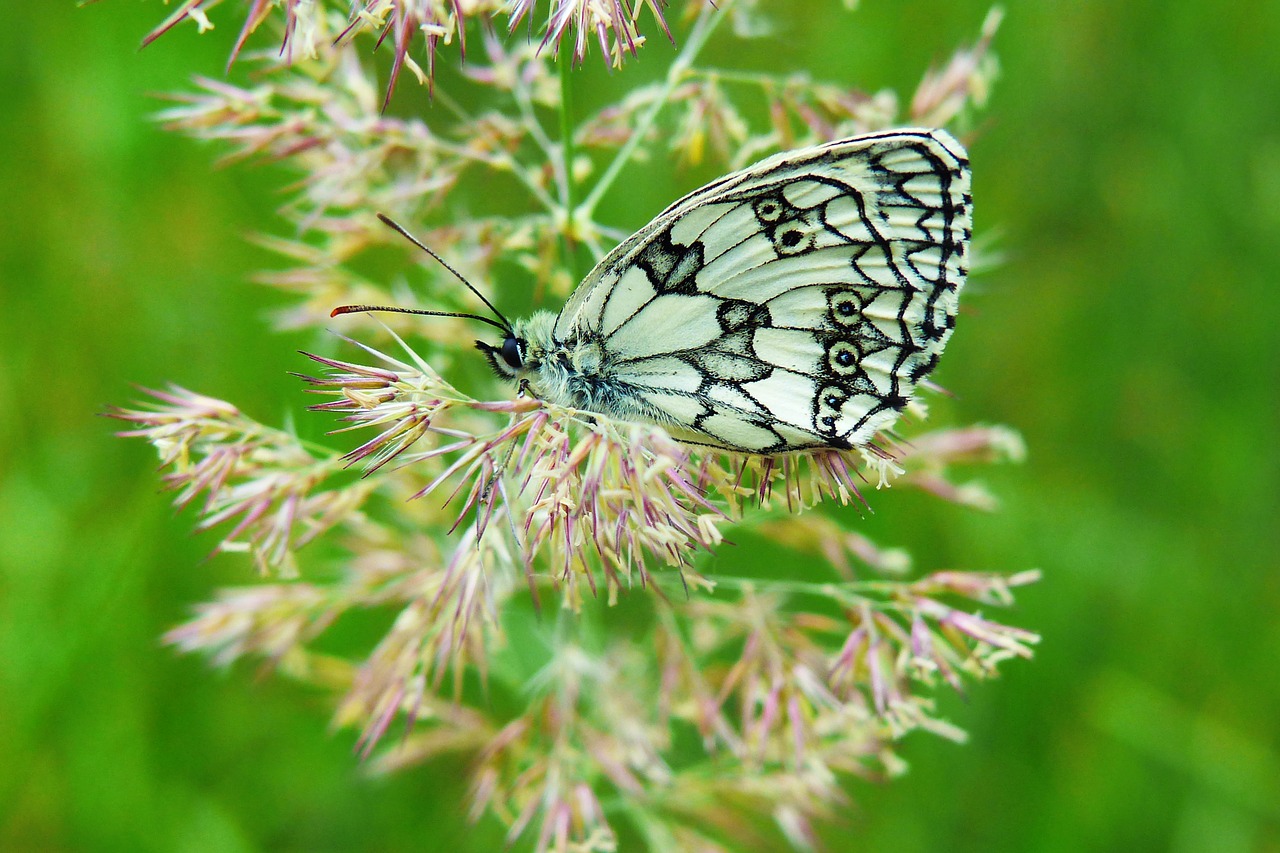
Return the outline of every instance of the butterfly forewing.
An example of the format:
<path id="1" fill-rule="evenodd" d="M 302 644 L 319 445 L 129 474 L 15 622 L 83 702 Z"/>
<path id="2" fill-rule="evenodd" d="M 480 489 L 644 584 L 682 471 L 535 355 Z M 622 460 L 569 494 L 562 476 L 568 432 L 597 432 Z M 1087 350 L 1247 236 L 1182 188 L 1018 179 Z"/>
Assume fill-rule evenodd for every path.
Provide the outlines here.
<path id="1" fill-rule="evenodd" d="M 971 223 L 968 162 L 960 145 L 943 131 L 901 130 L 854 138 L 777 156 L 719 180 L 676 202 L 602 261 L 575 292 L 555 323 L 554 338 L 570 347 L 590 341 L 601 348 L 600 374 L 687 440 L 752 452 L 770 453 L 815 446 L 847 447 L 864 443 L 898 416 L 919 381 L 932 370 L 951 332 L 966 269 Z"/>

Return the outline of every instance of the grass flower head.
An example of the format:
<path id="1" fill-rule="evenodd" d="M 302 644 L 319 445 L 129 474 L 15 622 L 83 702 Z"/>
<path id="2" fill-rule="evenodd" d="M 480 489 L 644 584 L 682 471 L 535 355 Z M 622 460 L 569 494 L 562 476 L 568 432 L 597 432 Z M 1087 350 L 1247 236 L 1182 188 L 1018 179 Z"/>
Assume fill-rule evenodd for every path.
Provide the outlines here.
<path id="1" fill-rule="evenodd" d="M 934 693 L 990 677 L 1010 658 L 1028 658 L 1038 637 L 991 616 L 1036 576 L 943 568 L 917 573 L 906 550 L 874 542 L 856 522 L 906 488 L 977 511 L 994 509 L 995 498 L 956 469 L 1021 458 L 1019 437 L 1006 427 L 923 428 L 925 406 L 914 401 L 900 432 L 879 432 L 866 446 L 759 456 L 676 442 L 663 428 L 561 406 L 464 377 L 475 350 L 462 324 L 437 320 L 421 352 L 404 343 L 410 320 L 349 315 L 332 350 L 313 354 L 303 382 L 334 434 L 321 445 L 255 421 L 229 403 L 173 386 L 111 413 L 157 450 L 175 501 L 218 537 L 216 552 L 247 552 L 262 579 L 203 604 L 166 639 L 224 665 L 251 658 L 334 691 L 336 723 L 354 729 L 362 753 L 379 772 L 403 771 L 448 750 L 469 754 L 472 817 L 498 819 L 509 840 L 540 850 L 616 850 L 622 821 L 655 849 L 743 849 L 771 836 L 800 849 L 815 846 L 818 825 L 839 811 L 849 776 L 885 780 L 903 771 L 896 744 L 913 730 L 963 738 L 937 711 Z M 230 58 L 254 72 L 252 82 L 199 79 L 160 116 L 167 129 L 218 142 L 228 161 L 270 159 L 299 176 L 281 212 L 293 233 L 261 239 L 284 261 L 261 281 L 293 296 L 280 327 L 323 327 L 333 306 L 411 301 L 410 287 L 365 273 L 402 244 L 373 218 L 376 211 L 424 227 L 425 243 L 477 280 L 502 281 L 498 268 L 520 270 L 534 300 L 554 304 L 571 290 L 577 254 L 600 257 L 628 233 L 599 219 L 601 201 L 643 156 L 735 167 L 770 152 L 911 122 L 961 123 L 985 95 L 996 70 L 988 52 L 998 17 L 910 98 L 809 79 L 703 66 L 698 57 L 728 14 L 747 24 L 755 3 L 688 4 L 687 28 L 668 26 L 665 3 L 642 0 L 358 0 L 245 0 Z M 573 68 L 593 51 L 615 66 L 644 46 L 646 29 L 678 44 L 666 76 L 581 116 L 571 112 Z M 345 612 L 380 614 L 384 629 L 364 653 L 337 657 L 317 642 Z M 430 114 L 397 114 L 385 108 L 402 69 L 435 86 Z M 182 0 L 147 41 L 186 21 L 207 29 L 237 4 Z M 465 292 L 453 286 L 432 293 L 431 310 L 466 314 Z M 469 204 L 495 185 L 511 188 L 509 211 Z M 456 48 L 462 74 L 439 75 L 438 57 Z M 771 565 L 742 566 L 749 548 L 768 549 Z M 391 52 L 380 89 L 376 50 Z M 435 275 L 405 260 L 405 278 Z"/>

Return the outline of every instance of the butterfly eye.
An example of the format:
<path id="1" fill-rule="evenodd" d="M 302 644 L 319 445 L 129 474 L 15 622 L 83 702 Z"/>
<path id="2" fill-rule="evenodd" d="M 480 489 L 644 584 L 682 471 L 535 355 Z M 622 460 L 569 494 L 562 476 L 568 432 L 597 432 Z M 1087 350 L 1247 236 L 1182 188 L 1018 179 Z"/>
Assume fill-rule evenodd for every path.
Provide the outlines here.
<path id="1" fill-rule="evenodd" d="M 508 337 L 504 341 L 499 353 L 504 362 L 513 369 L 519 369 L 523 364 L 523 348 L 520 341 L 513 337 Z"/>

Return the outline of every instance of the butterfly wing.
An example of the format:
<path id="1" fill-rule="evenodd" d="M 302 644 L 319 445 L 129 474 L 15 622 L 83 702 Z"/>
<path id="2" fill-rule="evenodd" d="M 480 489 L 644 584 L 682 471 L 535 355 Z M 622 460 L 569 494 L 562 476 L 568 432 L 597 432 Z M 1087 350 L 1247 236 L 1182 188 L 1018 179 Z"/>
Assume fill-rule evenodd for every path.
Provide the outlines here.
<path id="1" fill-rule="evenodd" d="M 919 381 L 933 369 L 954 325 L 959 291 L 964 283 L 971 226 L 970 178 L 967 158 L 960 144 L 944 131 L 910 129 L 867 135 L 779 155 L 721 179 L 677 201 L 601 261 L 573 295 L 555 322 L 554 337 L 570 346 L 595 344 L 601 353 L 599 373 L 632 404 L 621 415 L 643 413 L 690 441 L 752 452 L 771 453 L 808 447 L 860 445 L 897 418 Z"/>

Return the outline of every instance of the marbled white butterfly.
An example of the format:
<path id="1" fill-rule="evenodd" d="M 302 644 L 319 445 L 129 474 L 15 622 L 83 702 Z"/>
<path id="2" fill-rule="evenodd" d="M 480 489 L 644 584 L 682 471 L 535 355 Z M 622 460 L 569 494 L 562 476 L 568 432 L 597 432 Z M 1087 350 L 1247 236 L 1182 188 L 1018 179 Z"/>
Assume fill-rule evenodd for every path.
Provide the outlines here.
<path id="1" fill-rule="evenodd" d="M 467 314 L 502 329 L 506 339 L 498 346 L 477 342 L 497 373 L 551 403 L 617 419 L 657 423 L 684 442 L 766 455 L 807 448 L 860 446 L 895 421 L 918 384 L 935 366 L 953 329 L 971 232 L 970 172 L 965 150 L 942 130 L 903 129 L 860 136 L 779 154 L 724 177 L 675 202 L 596 265 L 558 314 L 543 311 L 511 324 L 484 299 L 502 322 Z M 372 306 L 345 306 L 334 313 L 369 310 Z"/>

